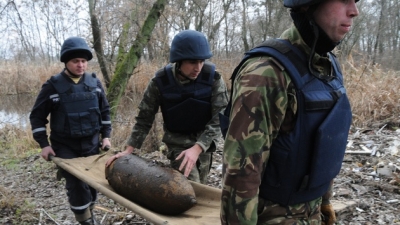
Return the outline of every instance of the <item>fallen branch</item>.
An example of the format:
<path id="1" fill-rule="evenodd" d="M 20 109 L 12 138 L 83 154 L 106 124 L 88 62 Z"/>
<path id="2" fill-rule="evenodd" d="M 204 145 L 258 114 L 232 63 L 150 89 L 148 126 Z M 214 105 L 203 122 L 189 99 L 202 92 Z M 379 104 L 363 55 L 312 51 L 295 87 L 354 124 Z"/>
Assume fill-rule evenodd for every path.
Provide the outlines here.
<path id="1" fill-rule="evenodd" d="M 43 213 L 41 209 L 40 211 L 39 221 L 38 225 L 41 225 L 41 221 L 43 216 Z"/>
<path id="2" fill-rule="evenodd" d="M 360 145 L 361 149 L 367 152 L 371 153 L 372 151 L 370 149 L 363 145 Z"/>
<path id="3" fill-rule="evenodd" d="M 348 148 L 352 147 L 352 146 L 354 142 L 353 140 L 349 140 L 348 144 L 345 146 Z"/>
<path id="4" fill-rule="evenodd" d="M 41 207 L 41 212 L 45 213 L 52 221 L 58 225 L 60 225 L 60 223 L 59 223 L 55 220 L 42 208 Z M 40 221 L 39 224 L 40 225 Z"/>
<path id="5" fill-rule="evenodd" d="M 380 134 L 383 129 L 388 125 L 386 124 L 383 125 L 385 126 L 381 126 L 383 127 L 379 129 L 376 133 L 376 134 Z"/>
<path id="6" fill-rule="evenodd" d="M 95 204 L 94 209 L 103 211 L 107 213 L 115 214 L 120 215 L 128 214 L 130 213 L 124 212 L 115 212 L 105 207 L 99 206 L 100 205 L 96 205 Z"/>
<path id="7" fill-rule="evenodd" d="M 107 211 L 104 216 L 102 218 L 100 222 L 100 224 L 104 224 L 103 223 L 107 217 L 108 213 Z"/>

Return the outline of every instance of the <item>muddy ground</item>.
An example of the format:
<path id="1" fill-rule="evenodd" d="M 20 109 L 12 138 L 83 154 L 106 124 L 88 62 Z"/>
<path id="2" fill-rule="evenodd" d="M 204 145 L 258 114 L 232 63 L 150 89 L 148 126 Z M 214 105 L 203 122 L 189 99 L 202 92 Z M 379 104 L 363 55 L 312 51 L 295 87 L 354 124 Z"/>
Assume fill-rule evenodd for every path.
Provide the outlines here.
<path id="1" fill-rule="evenodd" d="M 364 130 L 352 128 L 342 169 L 335 181 L 334 192 L 334 200 L 347 205 L 347 207 L 337 212 L 338 224 L 349 224 L 354 225 L 363 224 L 400 224 L 400 136 L 400 130 L 395 128 L 382 125 L 378 125 L 373 128 Z M 68 206 L 63 180 L 57 182 L 55 165 L 51 163 L 46 163 L 37 153 L 19 162 L 9 163 L 0 163 L 0 224 L 10 225 L 33 224 L 48 225 L 52 224 L 73 225 L 77 224 Z M 139 216 L 99 193 L 99 198 L 95 214 L 98 221 L 103 225 L 142 224 L 149 224 Z M 221 188 L 221 145 L 214 156 L 213 166 L 208 184 L 215 187 Z M 161 161 L 166 160 L 160 154 L 154 153 L 145 157 L 156 159 Z M 4 162 L 8 160 L 5 155 L 0 155 L 0 161 Z"/>

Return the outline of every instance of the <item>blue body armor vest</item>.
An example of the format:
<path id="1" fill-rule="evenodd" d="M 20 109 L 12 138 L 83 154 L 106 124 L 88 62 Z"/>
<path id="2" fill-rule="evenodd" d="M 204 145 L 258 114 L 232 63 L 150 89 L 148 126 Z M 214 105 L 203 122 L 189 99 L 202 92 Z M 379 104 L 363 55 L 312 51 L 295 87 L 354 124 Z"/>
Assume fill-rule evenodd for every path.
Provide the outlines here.
<path id="1" fill-rule="evenodd" d="M 154 79 L 161 94 L 161 102 L 160 102 L 164 123 L 167 129 L 172 132 L 183 133 L 192 133 L 204 130 L 206 124 L 212 119 L 211 103 L 212 89 L 215 73 L 215 65 L 211 63 L 205 62 L 203 67 L 197 79 L 182 85 L 177 82 L 172 72 L 172 65 L 170 64 L 157 72 Z"/>
<path id="2" fill-rule="evenodd" d="M 293 130 L 287 134 L 280 133 L 271 146 L 269 160 L 265 169 L 260 187 L 260 196 L 266 199 L 284 206 L 307 202 L 322 196 L 328 189 L 331 181 L 340 171 L 343 159 L 352 118 L 350 104 L 343 83 L 343 79 L 340 68 L 334 55 L 328 52 L 333 68 L 332 79 L 326 80 L 319 79 L 310 73 L 307 67 L 307 57 L 298 49 L 285 40 L 273 39 L 265 42 L 259 46 L 247 52 L 241 63 L 234 71 L 232 81 L 245 60 L 251 57 L 263 55 L 270 56 L 276 59 L 288 72 L 296 89 L 298 109 L 296 116 L 296 122 Z M 225 111 L 225 116 L 220 115 L 221 127 L 226 133 L 229 113 Z"/>
<path id="3" fill-rule="evenodd" d="M 101 115 L 99 107 L 97 79 L 95 74 L 89 74 L 85 73 L 83 77 L 84 81 L 77 84 L 73 84 L 66 79 L 62 74 L 55 75 L 49 80 L 59 95 L 59 100 L 60 104 L 58 108 L 51 113 L 50 124 L 51 130 L 61 137 L 78 138 L 91 136 L 99 132 L 101 127 Z"/>

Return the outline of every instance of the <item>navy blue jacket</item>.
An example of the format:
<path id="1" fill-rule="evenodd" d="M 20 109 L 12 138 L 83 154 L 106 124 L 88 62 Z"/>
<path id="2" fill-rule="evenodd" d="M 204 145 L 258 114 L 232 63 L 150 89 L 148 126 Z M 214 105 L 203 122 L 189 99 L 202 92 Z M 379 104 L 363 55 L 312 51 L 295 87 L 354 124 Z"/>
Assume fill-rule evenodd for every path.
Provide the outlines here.
<path id="1" fill-rule="evenodd" d="M 83 83 L 90 81 L 93 90 L 88 92 L 87 95 L 90 95 L 88 99 L 92 98 L 94 93 L 95 93 L 98 102 L 86 101 L 84 95 L 77 95 L 83 101 L 83 104 L 88 104 L 94 107 L 89 108 L 97 108 L 98 112 L 92 112 L 100 116 L 99 120 L 93 121 L 100 123 L 98 128 L 91 131 L 96 131 L 87 135 L 83 134 L 71 135 L 71 133 L 67 136 L 65 132 L 60 132 L 60 129 L 65 129 L 71 131 L 71 127 L 57 124 L 52 124 L 50 126 L 56 130 L 50 130 L 50 140 L 53 142 L 57 142 L 70 147 L 72 149 L 85 151 L 89 149 L 98 148 L 99 142 L 99 134 L 103 138 L 110 137 L 111 131 L 111 122 L 109 106 L 104 90 L 101 83 L 97 78 L 93 77 L 93 79 L 85 79 L 86 76 L 94 76 L 91 74 L 85 73 L 78 83 L 76 84 L 62 71 L 58 76 L 62 76 L 62 79 L 57 79 L 64 84 L 61 86 L 79 90 L 84 86 Z M 82 104 L 77 104 L 75 108 L 67 102 L 61 103 L 59 94 L 49 79 L 43 85 L 30 114 L 30 120 L 34 139 L 38 142 L 41 148 L 43 148 L 50 145 L 47 132 L 46 131 L 46 126 L 49 122 L 47 118 L 50 115 L 52 123 L 56 123 L 57 118 L 62 119 L 60 115 L 56 116 L 56 114 L 59 114 L 66 105 L 72 114 L 81 115 L 91 111 L 89 110 L 83 110 L 87 112 L 78 112 Z M 77 126 L 85 126 L 83 122 Z M 88 118 L 89 117 L 84 117 L 81 119 Z M 54 76 L 50 79 L 55 79 Z"/>

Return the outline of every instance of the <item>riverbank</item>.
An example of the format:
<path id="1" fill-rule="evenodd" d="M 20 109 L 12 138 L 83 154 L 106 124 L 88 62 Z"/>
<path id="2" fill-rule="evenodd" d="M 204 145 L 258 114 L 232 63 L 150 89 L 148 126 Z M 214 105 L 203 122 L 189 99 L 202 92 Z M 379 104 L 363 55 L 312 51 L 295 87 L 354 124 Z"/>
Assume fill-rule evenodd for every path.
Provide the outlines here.
<path id="1" fill-rule="evenodd" d="M 352 129 L 349 139 L 348 146 L 341 172 L 335 180 L 333 200 L 344 202 L 354 202 L 356 203 L 337 214 L 338 224 L 360 225 L 385 224 L 400 224 L 400 158 L 399 154 L 400 148 L 400 130 L 390 129 L 383 127 L 374 127 L 369 129 L 357 130 Z M 33 224 L 48 225 L 58 224 L 67 225 L 77 225 L 68 207 L 63 180 L 57 182 L 56 175 L 56 168 L 53 163 L 44 161 L 37 153 L 7 164 L 2 163 L 7 161 L 7 157 L 3 152 L 0 156 L 1 160 L 0 169 L 3 179 L 0 180 L 0 223 L 7 225 Z M 149 224 L 139 216 L 100 194 L 95 213 L 97 219 L 104 225 L 116 225 Z M 209 178 L 208 185 L 221 188 L 221 142 L 214 156 L 213 166 Z M 152 153 L 148 153 L 142 156 L 166 163 L 165 156 L 158 151 Z"/>

